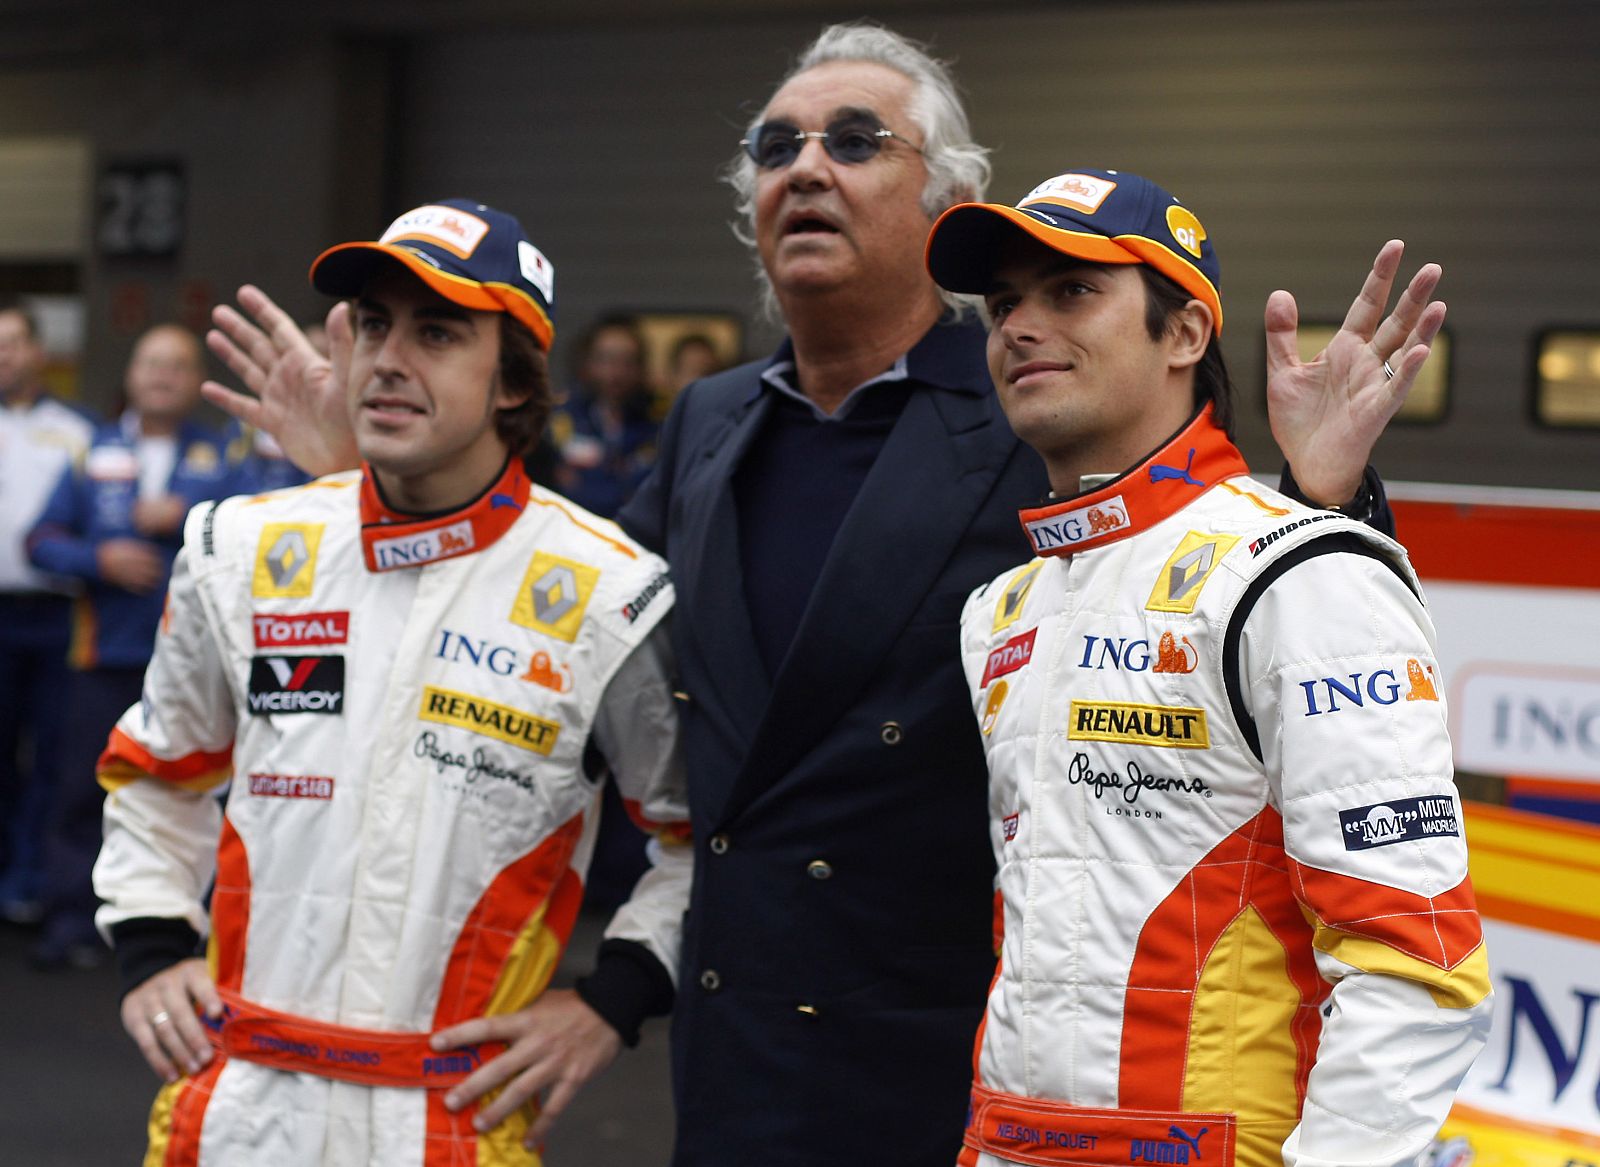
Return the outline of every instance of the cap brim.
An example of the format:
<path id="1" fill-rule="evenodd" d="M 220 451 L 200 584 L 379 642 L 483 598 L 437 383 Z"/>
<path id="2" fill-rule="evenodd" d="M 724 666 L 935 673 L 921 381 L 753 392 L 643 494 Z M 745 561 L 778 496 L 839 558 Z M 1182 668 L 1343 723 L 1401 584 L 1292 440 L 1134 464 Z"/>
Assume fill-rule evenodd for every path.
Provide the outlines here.
<path id="1" fill-rule="evenodd" d="M 1212 313 L 1214 328 L 1220 335 L 1222 312 L 1219 293 L 1199 269 L 1180 261 L 1170 250 L 1148 239 L 1130 234 L 1113 238 L 1094 232 L 1070 230 L 1047 223 L 1028 210 L 999 204 L 963 203 L 947 209 L 935 223 L 928 237 L 925 256 L 927 270 L 938 285 L 950 292 L 985 295 L 994 289 L 994 276 L 1008 239 L 1024 236 L 1035 240 L 1055 251 L 1090 262 L 1111 265 L 1145 264 L 1156 269 L 1208 305 Z"/>
<path id="2" fill-rule="evenodd" d="M 1108 264 L 1130 264 L 1144 262 L 1142 258 L 1108 237 L 1097 233 L 1069 231 L 1048 224 L 1029 212 L 1001 204 L 967 203 L 948 208 L 937 220 L 928 237 L 925 260 L 927 269 L 937 284 L 951 292 L 984 295 L 993 289 L 994 274 L 1007 240 L 1021 234 L 1037 240 L 1053 250 L 1092 262 Z"/>
<path id="3" fill-rule="evenodd" d="M 311 283 L 319 292 L 344 298 L 357 297 L 375 271 L 388 259 L 397 261 L 445 299 L 472 310 L 508 313 L 529 329 L 544 350 L 548 351 L 553 340 L 553 324 L 544 309 L 526 292 L 505 283 L 483 283 L 445 272 L 422 259 L 409 248 L 375 242 L 351 242 L 330 247 L 313 261 L 309 273 Z"/>

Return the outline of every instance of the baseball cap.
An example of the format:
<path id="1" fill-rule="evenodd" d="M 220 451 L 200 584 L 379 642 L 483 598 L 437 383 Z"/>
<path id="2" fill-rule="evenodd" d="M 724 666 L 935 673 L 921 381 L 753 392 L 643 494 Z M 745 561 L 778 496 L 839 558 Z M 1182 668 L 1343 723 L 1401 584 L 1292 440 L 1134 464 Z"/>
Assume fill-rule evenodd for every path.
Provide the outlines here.
<path id="1" fill-rule="evenodd" d="M 1199 219 L 1166 190 L 1141 176 L 1110 170 L 1084 169 L 1057 175 L 1034 187 L 1015 207 L 988 203 L 961 203 L 946 210 L 936 222 L 927 241 L 926 265 L 935 282 L 951 292 L 985 294 L 992 289 L 994 270 L 1004 240 L 1018 230 L 1063 254 L 1100 264 L 1146 264 L 1169 278 L 1212 309 L 1217 334 L 1221 332 L 1220 269 L 1213 247 Z"/>
<path id="2" fill-rule="evenodd" d="M 400 262 L 442 297 L 471 310 L 506 312 L 528 328 L 546 352 L 553 341 L 553 266 L 529 240 L 517 218 L 470 199 L 450 199 L 412 209 L 395 220 L 378 240 L 344 243 L 325 250 L 310 266 L 310 281 L 320 292 L 341 297 L 356 296 L 386 255 Z"/>

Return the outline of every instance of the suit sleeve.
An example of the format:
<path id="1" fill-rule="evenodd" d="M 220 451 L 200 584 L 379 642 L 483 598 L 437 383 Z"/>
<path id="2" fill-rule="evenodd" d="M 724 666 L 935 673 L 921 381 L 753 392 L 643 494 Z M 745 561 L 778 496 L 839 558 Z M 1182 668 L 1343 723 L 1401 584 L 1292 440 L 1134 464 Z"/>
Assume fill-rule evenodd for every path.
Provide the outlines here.
<path id="1" fill-rule="evenodd" d="M 1351 516 L 1387 536 L 1394 537 L 1396 533 L 1396 524 L 1381 477 L 1373 466 L 1369 464 L 1364 468 L 1362 486 L 1370 502 L 1370 508 L 1367 514 L 1352 514 Z M 1285 462 L 1280 477 L 1279 492 L 1313 509 L 1322 509 L 1319 504 L 1308 499 L 1293 476 L 1291 467 Z"/>
<path id="2" fill-rule="evenodd" d="M 663 622 L 632 652 L 608 685 L 592 735 L 614 776 L 631 819 L 651 837 L 646 849 L 651 865 L 607 927 L 594 972 L 579 982 L 578 993 L 633 1046 L 644 1018 L 668 1012 L 673 1004 L 684 913 L 687 909 L 693 868 L 684 767 L 671 682 L 673 667 L 667 627 Z"/>
<path id="3" fill-rule="evenodd" d="M 1487 964 L 1470 879 L 1432 626 L 1421 603 L 1389 562 L 1349 550 L 1304 557 L 1271 582 L 1245 620 L 1241 654 L 1245 691 L 1260 732 L 1271 797 L 1282 814 L 1292 882 L 1314 934 L 1318 972 L 1334 986 L 1300 1121 L 1283 1148 L 1286 1167 L 1408 1164 L 1428 1146 L 1487 1035 L 1491 1004 Z"/>
<path id="4" fill-rule="evenodd" d="M 130 960 L 147 976 L 188 953 L 175 938 L 204 935 L 209 928 L 204 899 L 213 874 L 222 821 L 215 790 L 230 777 L 236 713 L 225 670 L 191 570 L 191 550 L 187 548 L 177 556 L 169 587 L 168 601 L 140 700 L 120 718 L 99 761 L 97 777 L 108 793 L 104 810 L 104 841 L 94 869 L 95 892 L 103 901 L 96 923 L 117 948 L 127 984 Z M 153 955 L 148 946 L 153 938 L 162 952 Z"/>

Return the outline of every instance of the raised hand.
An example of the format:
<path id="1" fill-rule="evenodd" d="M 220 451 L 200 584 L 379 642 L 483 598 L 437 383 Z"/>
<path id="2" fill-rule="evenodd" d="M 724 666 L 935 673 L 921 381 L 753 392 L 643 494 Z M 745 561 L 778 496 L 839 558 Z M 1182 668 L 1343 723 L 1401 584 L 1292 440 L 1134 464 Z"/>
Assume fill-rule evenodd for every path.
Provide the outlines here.
<path id="1" fill-rule="evenodd" d="M 1340 505 L 1355 495 L 1374 444 L 1407 395 L 1447 314 L 1444 302 L 1429 300 L 1443 273 L 1437 264 L 1425 264 L 1416 272 L 1390 315 L 1383 316 L 1404 253 L 1403 241 L 1392 240 L 1384 244 L 1337 334 L 1323 351 L 1302 364 L 1297 351 L 1298 308 L 1289 291 L 1273 291 L 1266 305 L 1267 395 L 1270 427 L 1306 497 L 1324 505 Z"/>
<path id="2" fill-rule="evenodd" d="M 245 285 L 238 290 L 238 301 L 247 316 L 224 304 L 213 309 L 214 328 L 205 336 L 208 347 L 244 382 L 248 395 L 210 380 L 201 387 L 205 399 L 241 421 L 271 434 L 294 464 L 312 475 L 322 475 L 360 465 L 350 425 L 345 392 L 353 340 L 348 305 L 341 302 L 330 311 L 327 322 L 331 359 L 322 358 L 290 316 L 257 287 Z"/>

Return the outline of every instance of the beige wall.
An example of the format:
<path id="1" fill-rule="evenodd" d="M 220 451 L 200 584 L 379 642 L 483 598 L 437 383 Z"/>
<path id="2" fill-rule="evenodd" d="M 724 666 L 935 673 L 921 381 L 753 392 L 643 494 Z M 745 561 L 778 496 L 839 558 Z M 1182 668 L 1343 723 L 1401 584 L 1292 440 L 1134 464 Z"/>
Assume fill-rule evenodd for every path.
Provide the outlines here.
<path id="1" fill-rule="evenodd" d="M 1294 289 L 1308 318 L 1340 317 L 1375 248 L 1391 234 L 1409 239 L 1413 258 L 1443 261 L 1455 344 L 1454 409 L 1444 426 L 1393 430 L 1379 452 L 1390 477 L 1593 488 L 1600 436 L 1537 432 L 1527 421 L 1532 334 L 1548 324 L 1600 324 L 1600 247 L 1593 224 L 1600 181 L 1600 9 L 1584 0 L 1239 0 L 1169 3 L 936 5 L 893 22 L 956 59 L 979 139 L 995 147 L 995 196 L 1010 199 L 1068 165 L 1101 164 L 1151 173 L 1197 210 L 1220 249 L 1229 319 L 1225 346 L 1241 388 L 1244 444 L 1258 465 L 1274 464 L 1261 401 L 1260 305 L 1276 285 Z M 381 6 L 330 0 L 260 34 L 192 31 L 179 47 L 139 48 L 12 66 L 0 45 L 0 134 L 87 134 L 96 156 L 181 155 L 189 166 L 189 244 L 177 263 L 88 262 L 92 378 L 113 383 L 128 339 L 111 331 L 111 296 L 124 280 L 148 279 L 157 313 L 171 313 L 185 280 L 225 290 L 253 278 L 305 316 L 322 307 L 304 284 L 305 265 L 327 242 L 377 232 L 390 214 L 422 200 L 467 193 L 516 211 L 558 268 L 558 327 L 568 339 L 604 308 L 724 309 L 749 318 L 752 352 L 764 350 L 776 334 L 753 319 L 749 261 L 728 230 L 729 196 L 715 175 L 794 51 L 822 21 L 790 15 L 629 19 L 544 26 L 533 9 L 510 5 L 497 23 L 453 24 L 450 5 Z M 362 29 L 357 48 L 335 34 L 339 23 Z"/>

